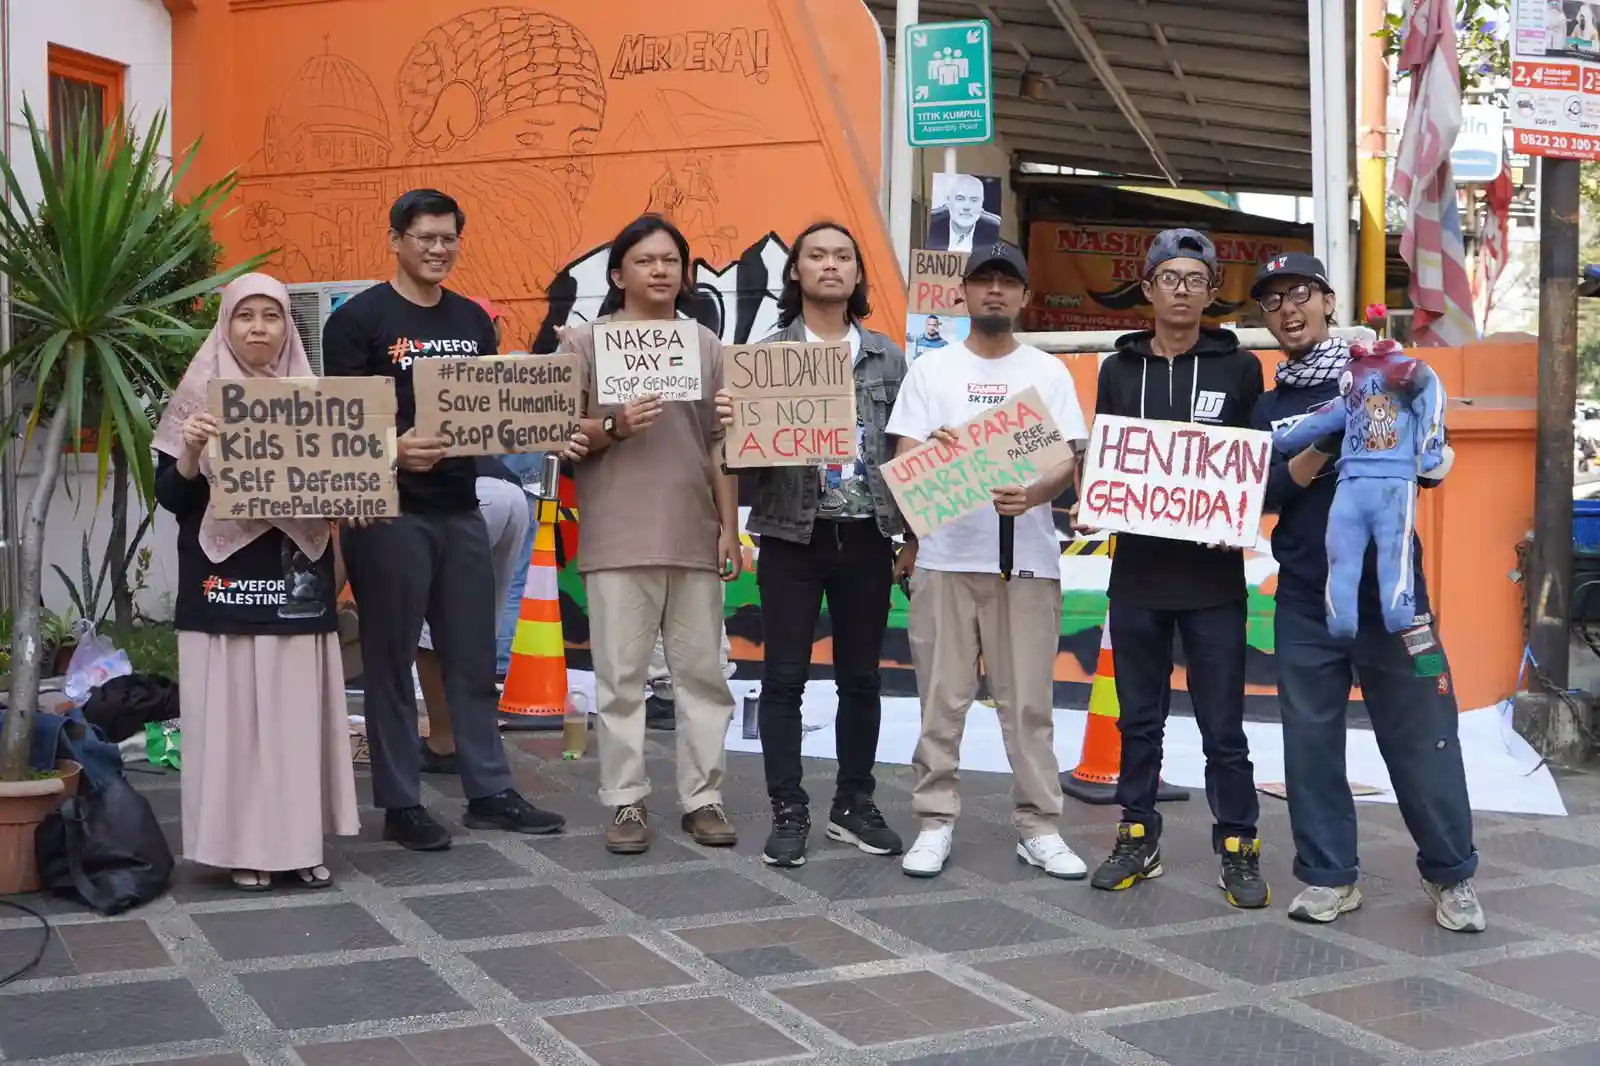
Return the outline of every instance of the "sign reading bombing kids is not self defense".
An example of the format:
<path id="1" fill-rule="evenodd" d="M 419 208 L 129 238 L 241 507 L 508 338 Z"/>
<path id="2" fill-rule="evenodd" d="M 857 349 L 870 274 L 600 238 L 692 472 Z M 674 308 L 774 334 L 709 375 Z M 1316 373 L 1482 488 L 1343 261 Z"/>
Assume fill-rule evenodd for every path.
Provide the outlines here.
<path id="1" fill-rule="evenodd" d="M 652 394 L 665 401 L 691 401 L 704 399 L 699 324 L 692 320 L 602 322 L 593 327 L 594 359 L 598 394 L 595 401 L 601 405 L 624 405 L 640 395 Z"/>
<path id="2" fill-rule="evenodd" d="M 853 363 L 848 345 L 815 343 L 775 343 L 724 347 L 727 388 L 734 402 L 734 422 L 726 434 L 725 463 L 730 468 L 821 465 L 850 462 L 856 457 L 856 416 Z"/>
<path id="3" fill-rule="evenodd" d="M 207 449 L 211 515 L 221 519 L 387 518 L 399 515 L 395 470 L 396 438 L 396 399 L 392 378 L 219 378 L 209 383 L 207 409 L 216 419 L 220 430 Z"/>
<path id="4" fill-rule="evenodd" d="M 446 456 L 473 456 L 560 451 L 578 430 L 583 385 L 577 355 L 523 355 L 493 357 L 419 360 L 414 370 L 417 435 L 443 440 Z"/>
<path id="5" fill-rule="evenodd" d="M 993 505 L 990 489 L 1035 482 L 1074 456 L 1070 441 L 1066 440 L 1035 388 L 1029 387 L 1007 402 L 956 427 L 958 441 L 952 446 L 933 440 L 898 457 L 883 466 L 889 488 L 917 536 L 922 537 L 961 517 Z"/>
<path id="6" fill-rule="evenodd" d="M 1253 547 L 1257 542 L 1271 452 L 1271 434 L 1262 431 L 1101 415 L 1095 418 L 1085 461 L 1078 520 L 1090 527 L 1209 544 Z"/>

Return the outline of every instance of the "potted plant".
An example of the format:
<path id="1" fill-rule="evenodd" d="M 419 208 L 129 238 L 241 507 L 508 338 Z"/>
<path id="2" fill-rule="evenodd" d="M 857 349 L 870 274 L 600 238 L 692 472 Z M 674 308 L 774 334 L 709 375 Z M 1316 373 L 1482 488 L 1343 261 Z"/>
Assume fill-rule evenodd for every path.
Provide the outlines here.
<path id="1" fill-rule="evenodd" d="M 31 209 L 11 161 L 0 155 L 0 174 L 11 193 L 10 204 L 0 200 L 0 266 L 11 282 L 16 341 L 0 358 L 0 368 L 35 389 L 24 442 L 36 442 L 40 469 L 21 521 L 20 595 L 15 608 L 9 697 L 0 742 L 0 894 L 25 890 L 36 881 L 32 845 L 34 829 L 75 783 L 73 774 L 39 776 L 30 768 L 30 745 L 44 660 L 42 583 L 45 522 L 60 477 L 65 441 L 81 439 L 87 397 L 97 416 L 97 485 L 104 486 L 113 442 L 123 452 L 134 487 L 149 507 L 154 504 L 150 412 L 169 385 L 145 353 L 168 338 L 195 333 L 173 314 L 255 266 L 258 259 L 171 291 L 161 283 L 210 236 L 209 221 L 235 187 L 232 173 L 176 206 L 172 195 L 194 160 L 194 145 L 177 157 L 170 169 L 160 155 L 166 117 L 160 113 L 140 133 L 119 122 L 106 131 L 84 119 L 66 139 L 58 160 L 48 134 L 25 102 L 23 110 L 44 202 Z"/>

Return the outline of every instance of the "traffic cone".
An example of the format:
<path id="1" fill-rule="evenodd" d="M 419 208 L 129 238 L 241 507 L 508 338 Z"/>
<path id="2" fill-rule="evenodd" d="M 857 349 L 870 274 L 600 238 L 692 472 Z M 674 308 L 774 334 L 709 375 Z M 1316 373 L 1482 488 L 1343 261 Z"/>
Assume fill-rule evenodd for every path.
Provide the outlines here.
<path id="1" fill-rule="evenodd" d="M 1120 709 L 1116 688 L 1108 609 L 1091 690 L 1085 736 L 1079 763 L 1073 770 L 1061 772 L 1060 779 L 1063 794 L 1092 805 L 1109 805 L 1116 802 L 1115 792 L 1120 772 L 1121 741 L 1118 725 Z M 1158 779 L 1157 802 L 1185 801 L 1191 797 L 1189 791 L 1171 786 Z"/>
<path id="2" fill-rule="evenodd" d="M 536 500 L 537 527 L 511 651 L 510 665 L 498 707 L 501 728 L 510 731 L 561 730 L 568 692 L 564 639 L 560 611 L 556 544 L 559 504 L 556 500 Z"/>

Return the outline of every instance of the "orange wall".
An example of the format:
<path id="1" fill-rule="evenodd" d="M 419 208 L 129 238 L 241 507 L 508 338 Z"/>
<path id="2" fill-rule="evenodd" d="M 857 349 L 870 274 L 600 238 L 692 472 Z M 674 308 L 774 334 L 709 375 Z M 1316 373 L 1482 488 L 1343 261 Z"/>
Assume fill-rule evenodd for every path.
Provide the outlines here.
<path id="1" fill-rule="evenodd" d="M 494 4 L 464 0 L 197 0 L 174 14 L 174 128 L 180 144 L 205 136 L 192 181 L 209 181 L 236 167 L 241 177 L 234 211 L 220 226 L 218 237 L 234 257 L 271 251 L 268 270 L 287 282 L 384 278 L 392 269 L 385 241 L 387 206 L 408 187 L 436 186 L 459 198 L 469 220 L 454 287 L 504 303 L 511 314 L 507 341 L 527 346 L 545 323 L 551 283 L 644 210 L 662 211 L 683 227 L 706 278 L 724 270 L 773 232 L 783 241 L 817 218 L 836 217 L 861 239 L 880 324 L 904 322 L 904 290 L 876 201 L 882 162 L 881 64 L 878 26 L 860 0 L 542 0 Z M 590 270 L 573 279 L 586 297 L 596 285 Z"/>

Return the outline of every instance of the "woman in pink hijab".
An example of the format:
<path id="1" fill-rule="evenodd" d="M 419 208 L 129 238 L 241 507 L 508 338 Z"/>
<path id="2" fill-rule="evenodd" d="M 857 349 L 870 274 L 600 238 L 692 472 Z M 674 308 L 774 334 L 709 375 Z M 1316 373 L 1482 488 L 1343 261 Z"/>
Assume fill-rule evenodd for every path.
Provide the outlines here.
<path id="1" fill-rule="evenodd" d="M 281 283 L 261 273 L 238 278 L 223 291 L 220 318 L 182 379 L 157 430 L 157 501 L 178 519 L 179 579 L 174 625 L 178 632 L 183 749 L 182 802 L 183 850 L 190 861 L 231 870 L 234 884 L 244 891 L 264 891 L 280 873 L 292 884 L 318 889 L 332 883 L 323 860 L 324 834 L 354 835 L 359 829 L 340 651 L 336 632 L 337 550 L 327 520 L 243 521 L 215 518 L 208 513 L 210 460 L 205 451 L 219 426 L 206 409 L 208 383 L 215 378 L 314 376 L 301 341 L 288 316 L 289 294 Z"/>

